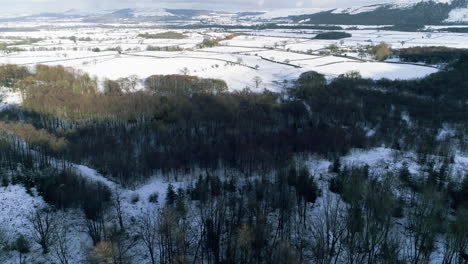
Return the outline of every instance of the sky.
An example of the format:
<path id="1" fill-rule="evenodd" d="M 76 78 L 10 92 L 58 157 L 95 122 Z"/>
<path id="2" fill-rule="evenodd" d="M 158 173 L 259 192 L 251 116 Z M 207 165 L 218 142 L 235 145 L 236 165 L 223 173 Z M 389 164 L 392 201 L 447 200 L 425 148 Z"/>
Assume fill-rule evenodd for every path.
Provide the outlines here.
<path id="1" fill-rule="evenodd" d="M 87 10 L 94 9 L 136 8 L 152 8 L 156 7 L 173 8 L 207 9 L 212 10 L 233 10 L 240 11 L 263 10 L 282 8 L 324 8 L 345 7 L 360 6 L 372 4 L 394 2 L 403 0 L 288 0 L 192 0 L 194 1 L 187 0 L 0 0 L 0 3 L 4 12 L 21 12 L 28 13 L 49 12 L 64 11 L 70 9 L 83 9 Z"/>

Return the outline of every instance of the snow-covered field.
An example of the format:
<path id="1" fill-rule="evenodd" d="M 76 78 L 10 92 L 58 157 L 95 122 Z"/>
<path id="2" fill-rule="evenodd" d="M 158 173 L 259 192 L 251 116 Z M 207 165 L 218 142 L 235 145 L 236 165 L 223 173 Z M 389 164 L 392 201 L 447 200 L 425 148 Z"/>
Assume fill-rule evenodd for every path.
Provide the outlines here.
<path id="1" fill-rule="evenodd" d="M 136 74 L 142 81 L 153 74 L 179 74 L 188 70 L 189 74 L 207 78 L 217 78 L 225 80 L 231 90 L 239 90 L 248 87 L 260 90 L 267 89 L 278 90 L 295 79 L 302 73 L 308 71 L 317 71 L 332 78 L 350 71 L 359 71 L 364 78 L 412 79 L 424 77 L 437 71 L 433 68 L 420 66 L 371 62 L 363 63 L 356 59 L 331 56 L 318 56 L 318 52 L 324 49 L 331 44 L 337 44 L 344 48 L 354 48 L 364 45 L 376 44 L 382 41 L 388 42 L 395 48 L 418 46 L 430 46 L 468 47 L 468 34 L 444 33 L 419 33 L 376 30 L 351 30 L 352 37 L 342 41 L 330 40 L 314 40 L 318 30 L 242 30 L 247 35 L 240 35 L 232 39 L 219 42 L 221 46 L 210 48 L 196 48 L 206 38 L 223 38 L 231 33 L 218 29 L 173 30 L 188 36 L 182 39 L 145 39 L 137 36 L 143 33 L 158 33 L 168 31 L 146 23 L 139 26 L 121 24 L 97 25 L 68 22 L 64 24 L 57 23 L 49 25 L 42 23 L 29 23 L 14 25 L 7 23 L 0 26 L 11 27 L 20 27 L 24 29 L 0 33 L 0 43 L 7 43 L 12 47 L 22 49 L 18 52 L 0 53 L 0 64 L 19 64 L 32 67 L 37 64 L 58 65 L 77 68 L 96 76 L 101 80 L 121 78 Z M 182 51 L 146 51 L 148 46 L 172 49 L 176 48 Z M 262 84 L 257 88 L 252 80 L 258 76 L 262 79 Z M 24 42 L 29 38 L 37 38 L 31 43 Z M 29 31 L 23 30 L 30 27 L 36 29 Z M 286 62 L 292 65 L 281 64 Z"/>
<path id="2" fill-rule="evenodd" d="M 289 49 L 306 51 L 311 49 L 314 50 L 332 44 L 339 44 L 345 46 L 354 47 L 358 45 L 370 45 L 385 42 L 390 44 L 395 48 L 405 48 L 419 46 L 444 46 L 456 48 L 468 48 L 468 34 L 460 33 L 436 32 L 432 33 L 428 32 L 411 32 L 389 31 L 381 29 L 377 26 L 368 26 L 364 27 L 358 26 L 342 26 L 345 30 L 353 36 L 342 40 L 345 42 L 341 44 L 339 40 L 312 40 L 322 30 L 311 30 L 299 29 L 295 30 L 289 29 L 280 29 L 245 31 L 244 32 L 256 36 L 247 36 L 241 37 L 229 42 L 230 45 L 261 46 L 273 47 L 275 43 L 281 46 L 286 42 Z M 447 26 L 427 26 L 426 29 L 439 29 L 449 27 Z M 355 30 L 356 27 L 361 30 Z"/>

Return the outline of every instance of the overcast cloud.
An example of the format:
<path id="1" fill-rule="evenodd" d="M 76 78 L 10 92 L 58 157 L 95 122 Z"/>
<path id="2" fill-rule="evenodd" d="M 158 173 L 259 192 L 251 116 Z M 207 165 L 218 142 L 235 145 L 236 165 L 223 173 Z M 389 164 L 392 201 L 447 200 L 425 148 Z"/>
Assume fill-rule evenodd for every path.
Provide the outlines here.
<path id="1" fill-rule="evenodd" d="M 0 0 L 4 12 L 48 12 L 63 11 L 69 9 L 96 9 L 131 8 L 138 7 L 143 8 L 154 7 L 177 8 L 207 9 L 214 10 L 256 10 L 282 8 L 323 8 L 346 7 L 359 6 L 371 4 L 393 2 L 399 0 L 390 0 L 386 1 L 380 0 L 197 0 L 193 1 L 183 0 L 164 0 L 160 1 L 156 0 L 17 0 L 13 1 L 9 0 Z"/>

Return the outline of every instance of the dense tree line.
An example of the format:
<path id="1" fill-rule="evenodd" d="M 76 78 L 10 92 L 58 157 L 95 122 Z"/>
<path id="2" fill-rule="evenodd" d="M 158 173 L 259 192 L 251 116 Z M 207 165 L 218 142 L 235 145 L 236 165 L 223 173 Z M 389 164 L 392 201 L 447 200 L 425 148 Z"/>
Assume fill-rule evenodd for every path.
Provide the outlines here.
<path id="1" fill-rule="evenodd" d="M 188 37 L 188 36 L 178 32 L 168 31 L 169 32 L 164 32 L 152 34 L 148 33 L 140 34 L 138 34 L 138 37 L 148 39 L 184 39 Z"/>
<path id="2" fill-rule="evenodd" d="M 201 79 L 197 77 L 193 76 L 184 75 L 154 75 L 146 78 L 146 88 L 149 90 L 154 92 L 159 95 L 167 96 L 171 96 L 182 95 L 191 96 L 194 94 L 214 94 L 225 93 L 228 91 L 228 87 L 225 81 L 214 79 Z"/>
<path id="3" fill-rule="evenodd" d="M 346 32 L 324 32 L 317 34 L 315 37 L 315 39 L 329 40 L 336 40 L 341 39 L 348 38 L 352 37 L 352 35 Z"/>
<path id="4" fill-rule="evenodd" d="M 441 32 L 446 32 L 463 33 L 468 33 L 468 27 L 450 27 L 446 28 L 442 28 L 438 30 Z"/>
<path id="5" fill-rule="evenodd" d="M 468 51 L 463 49 L 457 49 L 446 47 L 433 46 L 435 47 L 416 47 L 393 50 L 393 54 L 399 58 L 404 61 L 419 63 L 423 62 L 429 64 L 452 63 L 456 61 L 460 56 L 464 54 L 468 54 Z"/>

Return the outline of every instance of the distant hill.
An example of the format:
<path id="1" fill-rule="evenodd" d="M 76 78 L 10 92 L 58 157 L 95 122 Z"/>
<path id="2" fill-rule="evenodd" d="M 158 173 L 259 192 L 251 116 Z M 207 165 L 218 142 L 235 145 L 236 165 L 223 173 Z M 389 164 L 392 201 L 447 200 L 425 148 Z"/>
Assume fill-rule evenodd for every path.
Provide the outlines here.
<path id="1" fill-rule="evenodd" d="M 326 11 L 312 14 L 307 14 L 295 16 L 289 16 L 288 18 L 297 23 L 318 24 L 333 24 L 356 25 L 399 25 L 403 24 L 420 25 L 437 25 L 451 23 L 468 23 L 468 0 L 438 1 L 412 1 L 409 3 L 393 4 L 387 4 L 367 6 L 358 8 L 336 9 Z"/>
<path id="2" fill-rule="evenodd" d="M 197 20 L 211 21 L 218 18 L 230 20 L 241 20 L 265 23 L 283 21 L 287 21 L 300 24 L 370 25 L 431 25 L 454 24 L 468 24 L 468 0 L 400 0 L 395 4 L 384 4 L 345 8 L 326 9 L 308 8 L 283 9 L 266 11 L 232 12 L 190 9 L 142 8 L 130 8 L 111 10 L 85 11 L 72 9 L 61 13 L 46 13 L 30 15 L 18 15 L 6 14 L 0 17 L 0 22 L 5 21 L 63 20 L 70 19 L 86 22 L 148 21 Z"/>
<path id="3" fill-rule="evenodd" d="M 238 15 L 237 13 L 233 13 L 221 11 L 187 9 L 144 8 L 146 9 L 134 8 L 124 8 L 126 9 L 91 11 L 84 11 L 72 9 L 61 13 L 44 13 L 29 15 L 21 15 L 15 16 L 11 14 L 7 16 L 0 16 L 0 21 L 25 21 L 44 20 L 77 19 L 86 22 L 112 22 L 120 20 L 161 20 L 184 19 L 193 19 L 209 17 L 230 16 Z M 264 14 L 260 12 L 248 12 L 246 13 L 242 13 L 242 16 L 247 15 L 253 15 Z"/>

